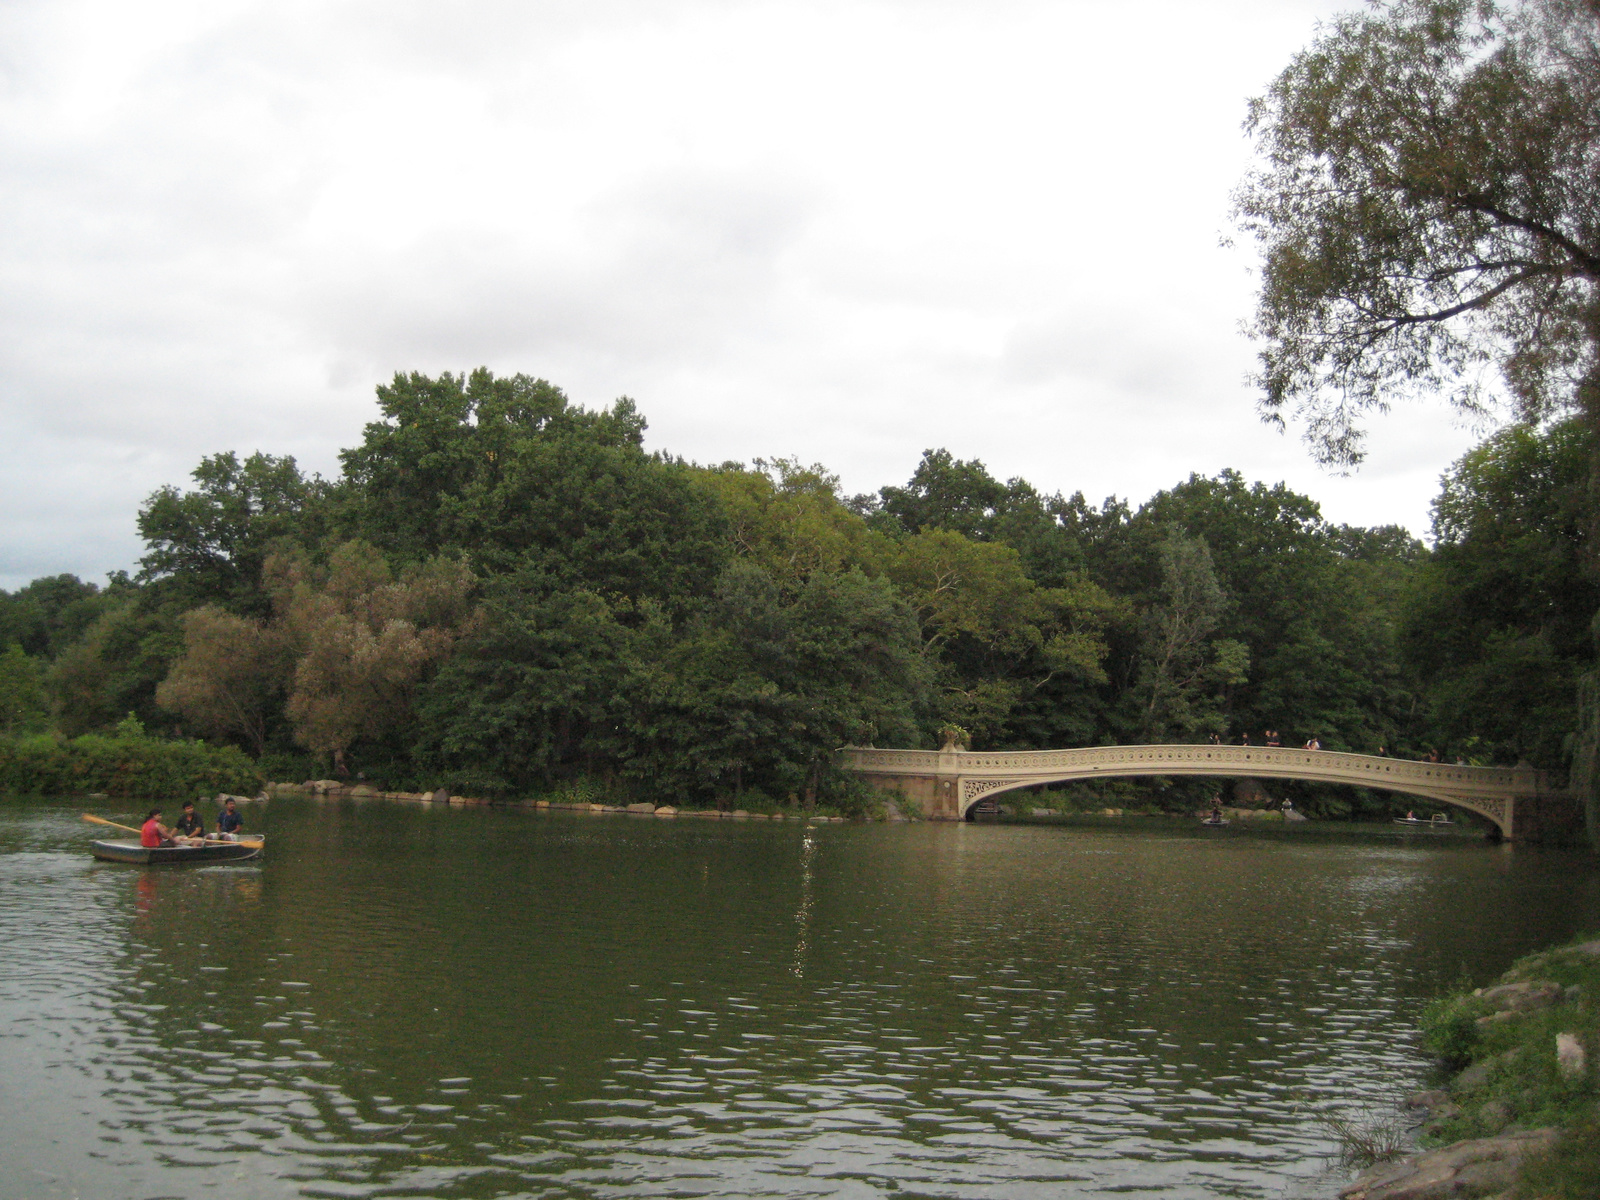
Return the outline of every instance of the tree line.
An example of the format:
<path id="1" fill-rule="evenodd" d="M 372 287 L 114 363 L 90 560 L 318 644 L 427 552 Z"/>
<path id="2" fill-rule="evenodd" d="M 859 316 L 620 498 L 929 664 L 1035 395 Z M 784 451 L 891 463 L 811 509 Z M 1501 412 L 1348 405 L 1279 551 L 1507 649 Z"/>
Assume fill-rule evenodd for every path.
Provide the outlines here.
<path id="1" fill-rule="evenodd" d="M 1432 549 L 1401 529 L 1332 525 L 1309 498 L 1229 472 L 1187 479 L 1139 504 L 1046 493 L 939 449 L 926 452 L 907 484 L 849 496 L 826 469 L 785 459 L 705 466 L 643 449 L 645 421 L 631 401 L 586 411 L 542 379 L 406 374 L 378 389 L 379 412 L 332 481 L 305 475 L 291 458 L 223 453 L 202 460 L 189 487 L 162 487 L 138 512 L 147 554 L 102 587 L 63 574 L 0 596 L 0 705 L 6 734 L 105 732 L 132 717 L 155 733 L 238 745 L 272 778 L 336 774 L 505 795 L 581 785 L 689 802 L 847 804 L 860 799 L 830 765 L 840 745 L 935 746 L 946 731 L 984 749 L 1238 738 L 1270 728 L 1326 747 L 1566 769 L 1578 678 L 1592 668 L 1595 588 L 1581 551 L 1592 436 L 1583 421 L 1511 425 L 1451 467 L 1436 503 Z M 1302 804 L 1350 807 L 1299 784 Z"/>

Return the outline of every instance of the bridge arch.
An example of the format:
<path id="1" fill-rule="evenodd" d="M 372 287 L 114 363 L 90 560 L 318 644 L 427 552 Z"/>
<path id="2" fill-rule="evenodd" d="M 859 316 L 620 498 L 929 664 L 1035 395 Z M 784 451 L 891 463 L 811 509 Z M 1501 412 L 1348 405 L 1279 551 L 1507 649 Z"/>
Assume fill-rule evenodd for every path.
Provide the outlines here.
<path id="1" fill-rule="evenodd" d="M 992 752 L 887 750 L 851 747 L 840 751 L 839 764 L 884 787 L 895 789 L 917 801 L 928 818 L 960 820 L 978 800 L 1021 788 L 1087 779 L 1141 776 L 1202 776 L 1292 779 L 1346 784 L 1412 795 L 1471 811 L 1490 819 L 1508 840 L 1514 834 L 1516 801 L 1552 794 L 1543 775 L 1530 768 L 1499 768 L 1430 763 L 1340 752 L 1267 747 L 1165 744 L 1091 747 L 1066 750 Z"/>

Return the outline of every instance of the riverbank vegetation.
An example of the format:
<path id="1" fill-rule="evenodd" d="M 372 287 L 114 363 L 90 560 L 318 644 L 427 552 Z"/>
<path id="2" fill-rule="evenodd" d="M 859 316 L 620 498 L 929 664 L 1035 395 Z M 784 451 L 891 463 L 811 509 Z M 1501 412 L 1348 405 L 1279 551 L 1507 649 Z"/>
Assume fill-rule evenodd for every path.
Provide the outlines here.
<path id="1" fill-rule="evenodd" d="M 782 459 L 706 466 L 644 450 L 645 421 L 630 400 L 590 412 L 541 379 L 401 375 L 378 392 L 380 412 L 333 481 L 304 475 L 292 459 L 224 452 L 202 461 L 189 488 L 163 487 L 137 515 L 148 549 L 138 572 L 98 585 L 59 575 L 0 596 L 0 705 L 7 737 L 53 734 L 64 747 L 133 717 L 176 745 L 235 747 L 269 778 L 360 777 L 397 790 L 442 786 L 469 795 L 525 795 L 574 786 L 755 810 L 766 803 L 861 805 L 865 795 L 829 765 L 841 745 L 935 746 L 940 728 L 962 727 L 976 748 L 1038 748 L 1116 742 L 1319 738 L 1322 747 L 1564 769 L 1577 677 L 1592 661 L 1586 616 L 1598 605 L 1576 538 L 1591 436 L 1580 423 L 1509 427 L 1461 460 L 1444 480 L 1431 549 L 1402 529 L 1334 526 L 1309 498 L 1229 472 L 1188 478 L 1141 504 L 1045 493 L 942 450 L 929 450 L 905 485 L 848 496 L 825 468 Z M 1308 785 L 1282 787 L 1311 816 L 1381 815 L 1388 798 Z M 1160 789 L 1174 808 L 1192 807 L 1216 786 L 1197 780 Z"/>
<path id="2" fill-rule="evenodd" d="M 1492 986 L 1461 990 L 1431 1005 L 1423 1018 L 1424 1044 L 1454 1072 L 1448 1090 L 1419 1096 L 1430 1110 L 1425 1139 L 1435 1145 L 1500 1135 L 1508 1131 L 1553 1128 L 1562 1132 L 1550 1152 L 1527 1160 L 1517 1195 L 1577 1200 L 1600 1194 L 1600 1089 L 1595 1059 L 1600 1052 L 1600 940 L 1589 939 L 1522 958 Z"/>
<path id="3" fill-rule="evenodd" d="M 236 746 L 207 744 L 203 741 L 150 737 L 136 719 L 128 718 L 107 734 L 90 733 L 71 739 L 52 733 L 0 736 L 0 792 L 31 794 L 101 793 L 118 798 L 211 795 L 219 792 L 253 794 L 264 781 L 255 764 Z"/>

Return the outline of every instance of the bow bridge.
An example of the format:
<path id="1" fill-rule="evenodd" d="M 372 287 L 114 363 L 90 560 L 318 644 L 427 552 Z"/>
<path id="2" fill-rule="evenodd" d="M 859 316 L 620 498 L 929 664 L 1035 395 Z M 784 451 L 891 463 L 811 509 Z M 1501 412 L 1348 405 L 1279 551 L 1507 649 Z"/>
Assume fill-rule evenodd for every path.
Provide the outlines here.
<path id="1" fill-rule="evenodd" d="M 1515 833 L 1519 804 L 1530 818 L 1546 800 L 1569 808 L 1566 795 L 1551 789 L 1543 773 L 1528 767 L 1502 768 L 1442 764 L 1331 751 L 1246 746 L 1165 744 L 1092 747 L 1041 751 L 974 752 L 951 748 L 935 751 L 846 747 L 838 753 L 839 766 L 863 775 L 882 789 L 897 791 L 919 805 L 926 819 L 962 820 L 978 799 L 1015 789 L 1066 781 L 1137 776 L 1199 776 L 1293 779 L 1388 790 L 1453 805 L 1485 816 L 1509 840 Z"/>

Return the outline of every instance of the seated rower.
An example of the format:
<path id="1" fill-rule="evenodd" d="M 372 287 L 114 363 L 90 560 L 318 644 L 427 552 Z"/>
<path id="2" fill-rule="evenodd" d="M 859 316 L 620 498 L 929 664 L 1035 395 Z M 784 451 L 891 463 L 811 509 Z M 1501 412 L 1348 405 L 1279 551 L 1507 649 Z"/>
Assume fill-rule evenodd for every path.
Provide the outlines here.
<path id="1" fill-rule="evenodd" d="M 162 825 L 159 821 L 163 811 L 158 807 L 150 810 L 141 827 L 140 836 L 140 845 L 146 848 L 155 848 L 170 847 L 176 844 L 173 839 L 174 831 Z"/>
<path id="2" fill-rule="evenodd" d="M 185 802 L 182 806 L 182 812 L 171 835 L 175 843 L 182 845 L 199 845 L 205 842 L 203 822 L 197 817 L 193 802 Z"/>
<path id="3" fill-rule="evenodd" d="M 235 800 L 230 796 L 225 802 L 224 809 L 219 815 L 217 823 L 217 831 L 226 840 L 236 840 L 236 835 L 242 831 L 242 816 L 237 812 Z"/>

